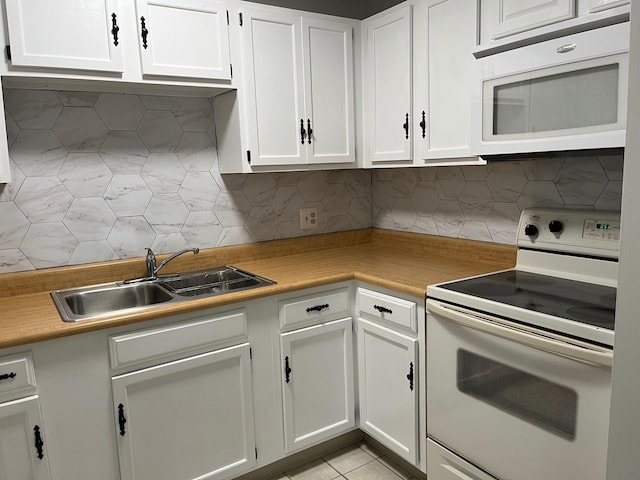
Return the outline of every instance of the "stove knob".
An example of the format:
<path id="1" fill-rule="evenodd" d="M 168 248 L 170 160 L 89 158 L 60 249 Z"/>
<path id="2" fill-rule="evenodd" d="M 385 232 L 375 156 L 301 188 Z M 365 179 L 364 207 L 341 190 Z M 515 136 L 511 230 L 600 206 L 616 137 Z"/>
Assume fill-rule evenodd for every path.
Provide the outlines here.
<path id="1" fill-rule="evenodd" d="M 527 224 L 524 231 L 525 235 L 529 236 L 530 237 L 538 235 L 539 232 L 537 226 L 533 224 Z"/>
<path id="2" fill-rule="evenodd" d="M 549 231 L 553 233 L 558 233 L 562 231 L 563 229 L 563 223 L 557 220 L 552 220 L 549 224 Z"/>

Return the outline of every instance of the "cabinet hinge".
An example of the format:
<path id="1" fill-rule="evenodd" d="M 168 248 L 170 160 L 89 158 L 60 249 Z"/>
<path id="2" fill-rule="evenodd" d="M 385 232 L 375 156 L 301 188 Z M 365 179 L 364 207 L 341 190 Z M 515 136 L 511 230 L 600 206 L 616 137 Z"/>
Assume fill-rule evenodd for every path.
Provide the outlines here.
<path id="1" fill-rule="evenodd" d="M 258 450 L 256 446 L 255 451 L 255 458 L 258 459 Z"/>
<path id="2" fill-rule="evenodd" d="M 11 54 L 11 50 L 10 45 L 6 45 L 5 48 L 5 49 L 7 60 L 11 61 L 12 59 Z"/>
<path id="3" fill-rule="evenodd" d="M 250 150 L 247 150 L 247 160 L 250 165 L 251 163 L 251 154 Z"/>
<path id="4" fill-rule="evenodd" d="M 239 12 L 239 25 L 242 26 L 243 26 L 243 13 L 241 12 Z"/>
<path id="5" fill-rule="evenodd" d="M 227 24 L 230 25 L 229 11 L 227 9 L 226 14 L 227 20 Z"/>

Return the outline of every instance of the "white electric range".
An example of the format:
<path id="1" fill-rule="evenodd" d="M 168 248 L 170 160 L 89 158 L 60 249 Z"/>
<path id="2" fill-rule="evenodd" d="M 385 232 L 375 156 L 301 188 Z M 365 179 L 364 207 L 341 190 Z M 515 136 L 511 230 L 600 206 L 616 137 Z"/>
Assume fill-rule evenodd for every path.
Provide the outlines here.
<path id="1" fill-rule="evenodd" d="M 429 480 L 472 479 L 528 480 L 541 479 L 603 479 L 605 473 L 620 229 L 620 213 L 577 210 L 530 209 L 522 212 L 517 239 L 517 261 L 514 269 L 427 287 L 427 420 L 428 446 L 427 465 Z"/>

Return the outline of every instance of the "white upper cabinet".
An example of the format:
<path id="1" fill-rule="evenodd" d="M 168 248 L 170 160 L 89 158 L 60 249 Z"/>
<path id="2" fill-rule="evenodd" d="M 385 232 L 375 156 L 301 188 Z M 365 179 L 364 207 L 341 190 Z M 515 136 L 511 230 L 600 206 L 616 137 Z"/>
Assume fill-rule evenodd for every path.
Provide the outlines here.
<path id="1" fill-rule="evenodd" d="M 498 25 L 494 34 L 494 38 L 499 38 L 516 33 L 576 17 L 576 0 L 499 0 L 499 16 Z"/>
<path id="2" fill-rule="evenodd" d="M 227 28 L 227 10 L 224 2 L 213 0 L 136 0 L 139 43 L 143 74 L 206 78 L 211 79 L 230 79 L 229 42 Z"/>
<path id="3" fill-rule="evenodd" d="M 349 24 L 334 22 L 312 17 L 302 17 L 305 106 L 307 125 L 307 162 L 312 163 L 338 163 L 355 161 L 354 93 L 353 82 L 353 27 Z"/>
<path id="4" fill-rule="evenodd" d="M 363 115 L 365 130 L 365 166 L 380 167 L 478 164 L 485 163 L 472 153 L 470 140 L 471 116 L 470 104 L 473 67 L 473 51 L 477 45 L 477 3 L 464 0 L 416 0 L 398 5 L 363 21 L 364 52 L 363 83 L 364 88 Z"/>
<path id="5" fill-rule="evenodd" d="M 231 78 L 230 51 L 226 4 L 220 0 L 138 0 L 134 3 L 115 0 L 86 0 L 71 3 L 64 0 L 7 0 L 5 13 L 11 56 L 7 64 L 7 74 L 18 76 L 31 76 L 36 72 L 50 72 L 43 75 L 57 78 L 119 80 L 143 83 L 149 76 L 164 77 L 166 82 L 188 80 L 201 82 L 215 80 L 229 83 Z"/>
<path id="6" fill-rule="evenodd" d="M 282 166 L 355 162 L 355 156 L 352 21 L 341 22 L 328 20 L 324 17 L 285 9 L 262 7 L 246 7 L 243 12 L 243 42 L 248 136 L 251 166 Z"/>
<path id="7" fill-rule="evenodd" d="M 418 4 L 415 13 L 415 26 L 414 57 L 416 100 L 413 126 L 419 165 L 451 163 L 483 163 L 476 157 L 472 156 L 471 141 L 471 94 L 473 78 L 473 51 L 477 41 L 477 14 L 476 3 L 465 0 L 429 0 Z"/>
<path id="8" fill-rule="evenodd" d="M 112 72 L 122 72 L 123 68 L 120 26 L 121 22 L 117 0 L 87 0 L 70 4 L 69 0 L 7 0 L 5 4 L 11 53 L 11 62 L 13 66 L 79 69 Z"/>
<path id="9" fill-rule="evenodd" d="M 12 182 L 10 160 L 8 150 L 8 142 L 6 132 L 6 122 L 4 112 L 4 102 L 2 89 L 0 87 L 0 161 L 0 184 Z"/>
<path id="10" fill-rule="evenodd" d="M 374 165 L 378 162 L 411 160 L 413 134 L 411 126 L 413 121 L 412 92 L 412 6 L 405 3 L 363 21 L 364 51 L 364 70 L 365 86 L 364 109 L 366 152 L 367 160 Z"/>
<path id="11" fill-rule="evenodd" d="M 245 11 L 243 20 L 244 50 L 247 107 L 249 128 L 249 140 L 252 147 L 251 163 L 257 165 L 284 164 L 297 164 L 304 163 L 306 136 L 302 136 L 301 132 L 306 130 L 303 106 L 304 102 L 303 89 L 299 60 L 302 56 L 301 24 L 297 15 L 274 14 L 268 11 Z"/>
<path id="12" fill-rule="evenodd" d="M 630 0 L 481 0 L 479 13 L 480 37 L 480 46 L 474 53 L 478 58 L 502 51 L 558 37 L 629 20 Z"/>

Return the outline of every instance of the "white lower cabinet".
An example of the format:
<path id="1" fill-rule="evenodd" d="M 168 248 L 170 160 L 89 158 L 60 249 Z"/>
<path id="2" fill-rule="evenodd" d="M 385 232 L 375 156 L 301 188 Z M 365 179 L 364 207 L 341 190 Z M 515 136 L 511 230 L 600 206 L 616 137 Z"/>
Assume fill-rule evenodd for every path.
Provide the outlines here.
<path id="1" fill-rule="evenodd" d="M 359 317 L 357 333 L 360 415 L 360 428 L 412 464 L 416 464 L 418 457 L 418 347 L 418 340 Z"/>
<path id="2" fill-rule="evenodd" d="M 38 395 L 28 397 L 0 404 L 0 480 L 47 480 L 51 478 L 48 465 L 46 447 L 39 405 Z"/>
<path id="3" fill-rule="evenodd" d="M 189 479 L 228 479 L 246 470 L 255 463 L 249 343 L 238 345 L 114 377 L 112 383 L 118 439 L 118 447 L 122 479 L 184 480 Z"/>
<path id="4" fill-rule="evenodd" d="M 49 469 L 47 445 L 44 440 L 44 430 L 33 364 L 31 353 L 22 352 L 0 358 L 0 480 L 47 480 L 51 478 Z"/>
<path id="5" fill-rule="evenodd" d="M 281 346 L 283 401 L 285 432 L 285 450 L 289 452 L 307 447 L 355 428 L 354 409 L 352 321 L 350 317 L 281 334 Z"/>
<path id="6" fill-rule="evenodd" d="M 418 300 L 359 287 L 355 297 L 352 282 L 342 282 L 291 294 L 256 299 L 241 304 L 145 322 L 135 327 L 121 326 L 32 344 L 26 354 L 22 347 L 3 350 L 0 360 L 0 480 L 149 480 L 228 480 L 282 459 L 289 455 L 359 428 L 425 472 L 424 437 L 424 373 L 423 322 L 416 322 L 425 312 Z M 359 316 L 354 334 L 354 311 Z"/>

